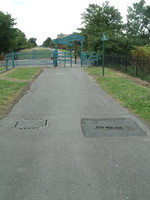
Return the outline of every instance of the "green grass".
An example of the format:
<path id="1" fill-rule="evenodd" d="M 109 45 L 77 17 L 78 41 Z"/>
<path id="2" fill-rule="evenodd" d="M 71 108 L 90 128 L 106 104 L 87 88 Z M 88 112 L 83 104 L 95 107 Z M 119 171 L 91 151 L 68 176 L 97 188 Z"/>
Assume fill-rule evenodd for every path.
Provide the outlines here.
<path id="1" fill-rule="evenodd" d="M 112 95 L 112 97 L 119 101 L 122 105 L 130 110 L 142 118 L 150 122 L 150 89 L 137 84 L 135 82 L 124 77 L 119 76 L 118 73 L 116 73 L 106 68 L 106 72 L 104 77 L 100 76 L 101 72 L 101 68 L 86 68 L 86 70 L 89 74 L 90 75 L 94 76 L 101 88 L 102 88 L 110 94 Z"/>
<path id="2" fill-rule="evenodd" d="M 22 93 L 22 92 L 29 82 L 31 82 L 34 77 L 40 72 L 42 68 L 38 67 L 34 67 L 30 68 L 29 67 L 27 68 L 15 68 L 11 70 L 0 75 L 0 118 L 3 117 L 6 112 L 12 107 L 14 102 L 19 98 Z M 7 80 L 3 80 L 6 76 Z M 19 78 L 19 82 L 18 80 Z"/>
<path id="3" fill-rule="evenodd" d="M 96 67 L 88 67 L 90 68 L 86 68 L 86 71 L 91 75 L 96 76 L 94 75 L 98 76 L 96 75 L 102 75 L 102 68 Z M 116 75 L 113 71 L 106 68 L 105 69 L 105 75 L 110 76 L 116 76 Z"/>
<path id="4" fill-rule="evenodd" d="M 21 89 L 22 89 L 28 84 L 24 82 L 15 82 L 4 80 L 0 80 L 0 115 L 4 113 L 2 112 L 7 108 L 8 108 L 10 104 L 12 101 L 12 99 L 16 98 L 16 97 Z"/>
<path id="5" fill-rule="evenodd" d="M 39 72 L 42 68 L 38 67 L 33 67 L 29 68 L 30 67 L 26 68 L 15 68 L 12 70 L 4 74 L 4 78 L 5 77 L 20 79 L 31 79 L 35 74 Z"/>
<path id="6" fill-rule="evenodd" d="M 0 67 L 0 71 L 4 71 L 5 69 L 5 67 Z"/>

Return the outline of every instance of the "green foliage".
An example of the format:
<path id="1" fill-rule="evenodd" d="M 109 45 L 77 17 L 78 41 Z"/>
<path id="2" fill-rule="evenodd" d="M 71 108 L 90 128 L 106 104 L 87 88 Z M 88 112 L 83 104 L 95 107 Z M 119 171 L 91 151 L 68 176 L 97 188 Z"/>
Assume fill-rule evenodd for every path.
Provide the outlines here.
<path id="1" fill-rule="evenodd" d="M 120 12 L 114 7 L 109 5 L 108 1 L 105 1 L 102 6 L 95 4 L 90 4 L 86 11 L 82 15 L 82 21 L 83 27 L 79 29 L 82 35 L 84 35 L 86 39 L 84 44 L 86 51 L 95 51 L 101 53 L 102 51 L 102 42 L 101 40 L 103 32 L 110 38 L 106 43 L 106 50 L 107 54 L 122 54 L 129 55 L 134 46 L 142 46 L 149 43 L 150 37 L 150 26 L 149 28 L 150 20 L 150 6 L 145 5 L 145 0 L 141 0 L 137 3 L 133 3 L 133 7 L 128 7 L 127 20 L 127 24 L 122 23 L 122 18 Z"/>
<path id="2" fill-rule="evenodd" d="M 16 25 L 15 19 L 11 17 L 11 15 L 7 13 L 7 14 L 4 13 L 0 11 L 0 54 L 3 53 L 7 53 L 13 51 L 18 51 L 22 49 L 34 47 L 33 46 L 30 42 L 28 42 L 25 35 L 22 31 L 17 28 L 14 28 L 14 25 Z"/>
<path id="3" fill-rule="evenodd" d="M 142 38 L 142 44 L 147 43 L 147 42 L 150 38 L 150 30 L 149 26 L 150 22 L 150 13 L 149 15 L 150 10 L 150 6 L 146 6 L 145 4 L 145 0 L 140 0 L 140 2 L 139 3 L 135 3 L 134 2 L 133 7 L 128 7 L 127 24 L 127 35 L 131 37 L 137 38 L 137 40 L 136 42 L 140 44 Z M 140 38 L 140 42 L 139 40 Z"/>
<path id="4" fill-rule="evenodd" d="M 11 15 L 7 13 L 8 14 L 4 14 L 4 13 L 0 11 L 0 55 L 3 52 L 4 53 L 10 50 L 11 49 L 12 41 L 14 40 L 15 36 L 14 32 L 15 32 L 13 28 L 16 23 L 15 24 L 15 19 L 11 17 Z"/>
<path id="5" fill-rule="evenodd" d="M 94 51 L 101 51 L 101 47 L 102 43 L 101 39 L 103 34 L 104 31 L 109 38 L 110 38 L 111 42 L 111 46 L 107 47 L 109 48 L 109 52 L 115 52 L 115 48 L 113 48 L 113 45 L 115 45 L 115 41 L 119 38 L 117 37 L 121 37 L 123 33 L 122 32 L 124 27 L 123 27 L 121 14 L 119 12 L 115 7 L 109 5 L 108 1 L 107 1 L 100 7 L 99 5 L 95 4 L 90 4 L 88 8 L 85 10 L 87 11 L 82 14 L 82 23 L 84 26 L 85 27 L 80 29 L 82 34 L 86 37 L 86 45 L 87 49 L 85 50 Z"/>
<path id="6" fill-rule="evenodd" d="M 146 6 L 145 4 L 145 0 L 140 0 L 139 3 L 134 3 L 132 7 L 128 7 L 127 21 L 126 28 L 127 37 L 131 38 L 133 41 L 133 45 L 135 46 L 139 46 L 146 45 L 148 42 L 149 44 L 150 36 L 150 26 L 149 28 L 150 20 L 150 6 Z"/>
<path id="7" fill-rule="evenodd" d="M 133 48 L 135 49 L 131 51 L 132 59 L 133 66 L 137 67 L 135 66 L 138 65 L 136 66 L 141 66 L 141 70 L 146 73 L 150 73 L 150 45 L 145 45 L 147 46 L 137 46 Z M 143 59 L 139 59 L 139 57 L 143 57 Z"/>
<path id="8" fill-rule="evenodd" d="M 150 58 L 150 43 L 149 45 L 143 46 L 136 46 L 135 45 L 134 50 L 131 51 L 131 55 L 133 56 L 148 57 Z"/>
<path id="9" fill-rule="evenodd" d="M 28 42 L 24 33 L 20 30 L 16 28 L 15 31 L 15 38 L 12 44 L 13 44 L 13 51 L 17 52 L 23 49 L 30 48 L 33 46 Z"/>
<path id="10" fill-rule="evenodd" d="M 36 41 L 37 39 L 32 37 L 32 39 L 31 37 L 28 41 L 31 45 L 32 47 L 36 47 L 37 46 Z"/>
<path id="11" fill-rule="evenodd" d="M 109 71 L 113 74 L 108 76 L 106 75 L 105 77 L 99 76 L 101 73 L 100 68 L 97 68 L 95 71 L 95 68 L 87 68 L 86 71 L 91 75 L 93 75 L 93 72 L 96 79 L 100 86 L 108 92 L 116 99 L 125 107 L 129 109 L 133 112 L 138 115 L 144 119 L 148 120 L 150 123 L 150 91 L 149 89 L 142 86 L 138 85 L 132 81 L 126 78 L 122 77 L 120 77 L 117 73 Z"/>
<path id="12" fill-rule="evenodd" d="M 54 47 L 54 45 L 53 40 L 49 37 L 43 42 L 42 46 L 45 47 Z"/>

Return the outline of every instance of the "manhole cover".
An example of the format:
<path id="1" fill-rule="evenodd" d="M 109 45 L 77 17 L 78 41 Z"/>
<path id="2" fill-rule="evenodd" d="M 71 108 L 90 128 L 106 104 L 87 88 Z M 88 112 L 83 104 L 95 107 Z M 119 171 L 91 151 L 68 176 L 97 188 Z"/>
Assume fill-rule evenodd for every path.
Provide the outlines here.
<path id="1" fill-rule="evenodd" d="M 105 137 L 122 136 L 145 136 L 146 134 L 138 125 L 136 122 L 131 119 L 127 118 L 114 118 L 112 119 L 81 119 L 81 125 L 84 136 L 91 137 Z"/>
<path id="2" fill-rule="evenodd" d="M 23 119 L 19 120 L 15 123 L 14 128 L 23 129 L 40 129 L 48 126 L 48 120 L 47 120 L 40 118 L 33 118 L 31 119 Z"/>

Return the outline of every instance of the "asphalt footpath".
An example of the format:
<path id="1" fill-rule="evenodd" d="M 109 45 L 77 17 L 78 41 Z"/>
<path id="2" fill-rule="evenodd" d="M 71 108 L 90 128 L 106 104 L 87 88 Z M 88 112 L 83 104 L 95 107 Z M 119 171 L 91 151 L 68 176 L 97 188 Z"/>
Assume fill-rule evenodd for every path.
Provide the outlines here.
<path id="1" fill-rule="evenodd" d="M 46 68 L 32 84 L 30 89 L 13 108 L 9 114 L 0 121 L 0 200 L 150 200 L 150 129 L 144 122 L 129 113 L 126 109 L 122 107 L 97 85 L 97 83 L 80 67 L 68 67 Z"/>

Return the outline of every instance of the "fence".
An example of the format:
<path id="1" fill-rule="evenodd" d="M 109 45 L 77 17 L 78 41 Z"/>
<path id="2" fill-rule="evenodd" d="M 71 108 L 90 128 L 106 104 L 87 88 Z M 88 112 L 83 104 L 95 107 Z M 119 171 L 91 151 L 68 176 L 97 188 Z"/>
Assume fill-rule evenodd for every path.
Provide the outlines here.
<path id="1" fill-rule="evenodd" d="M 126 73 L 130 75 L 141 79 L 146 81 L 150 82 L 150 58 L 146 57 L 129 57 L 125 56 L 109 55 L 105 55 L 105 67 L 110 68 L 112 68 L 122 72 Z"/>
<path id="2" fill-rule="evenodd" d="M 34 66 L 41 65 L 53 65 L 53 60 L 51 59 L 53 55 L 53 52 L 49 50 L 43 51 L 35 51 L 35 50 L 31 52 L 17 52 L 7 53 L 6 56 L 6 69 L 8 72 L 9 68 L 19 66 L 23 66 L 36 65 Z"/>
<path id="3" fill-rule="evenodd" d="M 81 52 L 81 66 L 91 66 L 89 67 L 94 66 L 98 66 L 99 59 L 99 55 L 95 52 Z"/>

